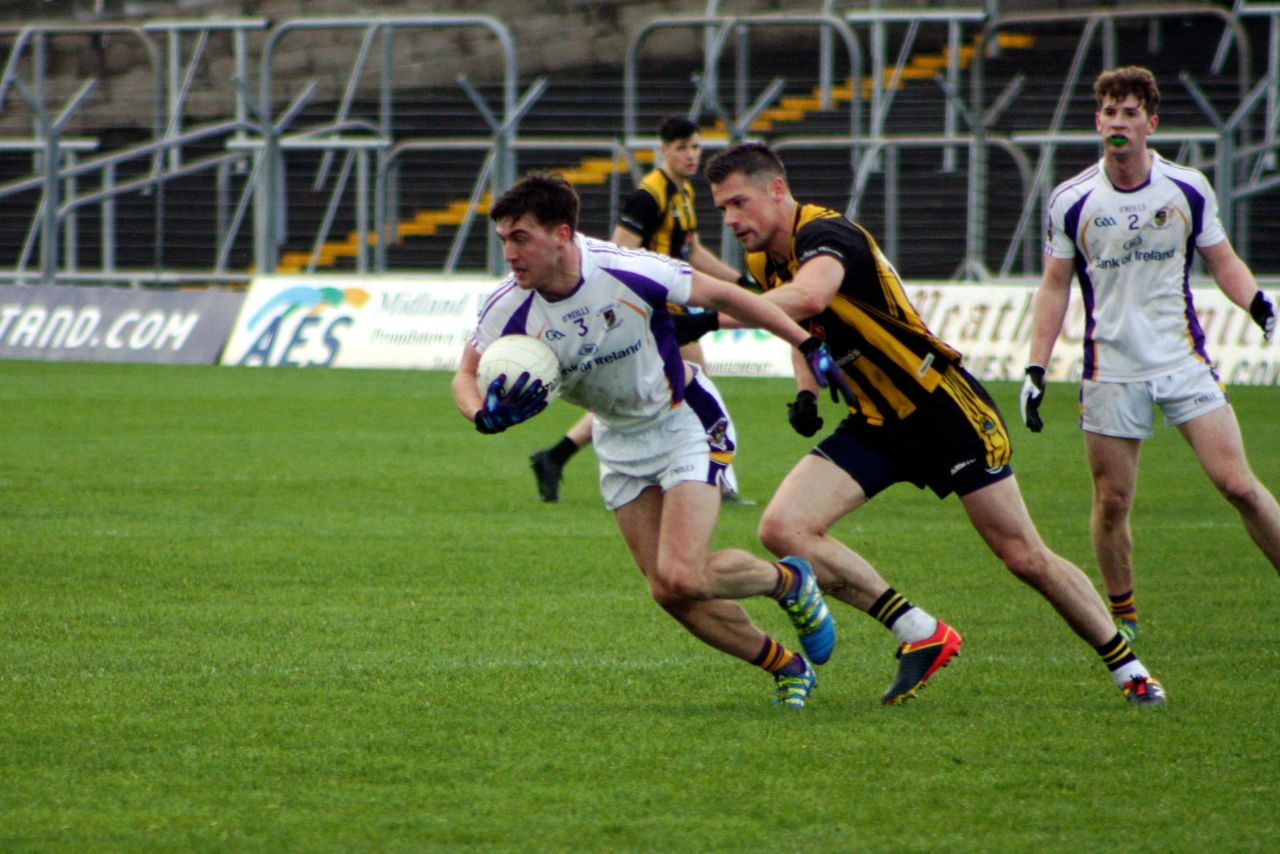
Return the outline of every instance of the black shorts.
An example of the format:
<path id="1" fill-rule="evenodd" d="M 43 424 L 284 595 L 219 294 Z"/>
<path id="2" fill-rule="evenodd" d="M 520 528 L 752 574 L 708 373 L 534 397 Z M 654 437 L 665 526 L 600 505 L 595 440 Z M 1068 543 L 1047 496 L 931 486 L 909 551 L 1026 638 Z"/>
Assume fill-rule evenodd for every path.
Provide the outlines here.
<path id="1" fill-rule="evenodd" d="M 1010 439 L 1002 415 L 984 388 L 962 368 L 950 367 L 943 382 L 916 411 L 901 421 L 893 420 L 879 426 L 869 426 L 864 419 L 854 414 L 844 420 L 832 435 L 823 440 L 811 453 L 824 457 L 843 469 L 860 485 L 869 499 L 892 484 L 904 481 L 932 489 L 941 499 L 954 492 L 961 497 L 1012 475 Z"/>

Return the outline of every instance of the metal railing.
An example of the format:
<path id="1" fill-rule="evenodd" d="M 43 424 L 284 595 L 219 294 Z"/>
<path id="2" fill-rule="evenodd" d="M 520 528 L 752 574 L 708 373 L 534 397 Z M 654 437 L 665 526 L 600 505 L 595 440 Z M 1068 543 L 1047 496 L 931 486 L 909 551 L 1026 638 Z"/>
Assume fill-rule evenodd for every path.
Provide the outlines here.
<path id="1" fill-rule="evenodd" d="M 486 16 L 423 15 L 419 16 L 383 16 L 367 18 L 329 18 L 301 19 L 285 22 L 272 32 L 264 49 L 259 94 L 259 109 L 263 128 L 269 127 L 273 81 L 273 60 L 280 42 L 290 34 L 305 31 L 360 29 L 364 31 L 362 46 L 355 59 L 335 121 L 341 122 L 347 119 L 355 84 L 363 72 L 374 40 L 381 39 L 382 50 L 378 78 L 379 113 L 378 130 L 384 139 L 391 140 L 395 90 L 392 62 L 394 39 L 397 33 L 405 30 L 478 28 L 486 31 L 498 41 L 503 56 L 501 117 L 493 117 L 481 101 L 476 103 L 493 130 L 494 168 L 491 179 L 494 194 L 514 182 L 515 164 L 509 150 L 522 111 L 517 103 L 517 64 L 515 47 L 508 28 L 495 18 Z M 284 240 L 282 227 L 286 219 L 282 178 L 279 171 L 278 139 L 268 134 L 266 141 L 264 179 L 268 185 L 260 215 L 256 257 L 260 269 L 276 269 L 278 251 Z M 491 268 L 497 265 L 497 245 L 490 241 L 489 254 Z M 380 159 L 386 155 L 388 145 L 374 151 Z"/>
<path id="2" fill-rule="evenodd" d="M 0 106 L 26 105 L 31 117 L 31 136 L 0 141 L 0 153 L 30 155 L 32 173 L 0 186 L 0 199 L 25 218 L 22 243 L 0 281 L 223 282 L 278 268 L 282 248 L 308 244 L 306 269 L 314 271 L 333 232 L 351 226 L 359 237 L 353 263 L 359 273 L 384 272 L 403 209 L 400 171 L 447 152 L 472 152 L 480 157 L 442 269 L 452 272 L 475 239 L 486 193 L 494 197 L 514 181 L 520 155 L 561 152 L 567 161 L 595 151 L 622 165 L 608 175 L 608 220 L 616 220 L 625 175 L 640 176 L 636 153 L 655 145 L 638 127 L 642 48 L 653 35 L 676 28 L 702 35 L 701 70 L 690 79 L 689 111 L 721 117 L 733 142 L 747 137 L 753 121 L 777 100 L 787 83 L 780 77 L 762 85 L 752 73 L 750 37 L 757 28 L 810 27 L 823 45 L 814 55 L 820 109 L 832 107 L 836 67 L 847 67 L 854 82 L 846 131 L 828 136 L 784 135 L 772 140 L 780 152 L 834 151 L 849 167 L 846 213 L 858 217 L 872 187 L 883 189 L 883 243 L 892 258 L 902 255 L 906 193 L 920 179 L 899 169 L 904 152 L 936 149 L 942 171 L 962 173 L 965 184 L 964 247 L 953 277 L 978 278 L 994 275 L 1033 274 L 1039 262 L 1037 222 L 1054 181 L 1059 151 L 1097 145 L 1096 137 L 1067 129 L 1067 110 L 1096 52 L 1105 66 L 1117 59 L 1116 27 L 1127 21 L 1202 17 L 1235 53 L 1237 94 L 1229 113 L 1220 115 L 1191 72 L 1178 81 L 1204 116 L 1205 128 L 1162 129 L 1156 139 L 1182 144 L 1179 159 L 1212 173 L 1228 232 L 1243 255 L 1249 250 L 1250 208 L 1280 185 L 1280 4 L 1236 3 L 1234 10 L 1194 3 L 1110 10 L 1103 14 L 1064 13 L 997 16 L 977 9 L 837 12 L 831 0 L 815 15 L 717 15 L 714 0 L 704 16 L 653 19 L 632 31 L 623 64 L 622 137 L 567 134 L 535 139 L 520 134 L 520 124 L 547 89 L 543 79 L 518 92 L 515 42 L 502 24 L 482 15 L 299 19 L 269 27 L 265 20 L 157 21 L 138 27 L 109 24 L 0 28 L 12 41 L 0 77 Z M 484 137 L 405 138 L 396 134 L 393 120 L 405 81 L 394 61 L 403 30 L 478 27 L 497 42 L 501 56 L 499 106 L 492 110 L 465 75 L 456 81 L 490 130 Z M 58 39 L 96 34 L 125 39 L 138 49 L 149 85 L 139 94 L 147 140 L 104 153 L 102 137 L 73 127 L 96 82 L 88 79 L 64 104 L 52 95 L 51 45 Z M 980 45 L 991 46 L 1001 31 L 1079 25 L 1079 38 L 1047 125 L 1032 132 L 996 132 L 997 120 L 1022 94 L 1023 78 L 1016 77 L 995 97 L 985 92 L 986 51 L 976 50 L 966 75 L 960 49 L 969 32 L 978 31 Z M 335 29 L 358 34 L 347 75 L 321 126 L 302 126 L 318 84 L 287 79 L 300 92 L 281 104 L 285 40 Z M 925 27 L 945 27 L 945 62 L 930 85 L 941 89 L 942 134 L 887 134 L 904 69 Z M 232 40 L 233 81 L 227 85 L 229 121 L 184 128 L 196 80 L 216 34 Z M 165 224 L 175 207 L 212 206 L 208 270 L 178 270 L 167 262 Z M 145 199 L 154 220 L 151 270 L 118 270 L 118 205 L 124 197 Z M 989 223 L 991 152 L 1010 160 L 1022 199 L 1011 231 L 993 237 Z M 286 181 L 293 158 L 317 160 L 310 189 L 322 197 L 304 235 L 288 234 L 294 211 Z M 1267 73 L 1254 81 L 1241 20 L 1266 15 L 1270 45 Z M 167 187 L 197 175 L 214 188 L 205 199 L 175 198 Z M 503 267 L 491 229 L 485 228 L 486 267 L 495 274 Z M 356 104 L 373 78 L 376 116 L 358 117 Z M 95 253 L 83 240 L 85 222 L 98 231 L 97 268 L 85 267 Z M 721 231 L 721 251 L 733 264 L 738 243 Z M 719 68 L 732 56 L 733 75 L 722 81 Z M 235 255 L 253 260 L 237 273 Z M 1214 61 L 1220 66 L 1231 59 L 1226 49 Z"/>

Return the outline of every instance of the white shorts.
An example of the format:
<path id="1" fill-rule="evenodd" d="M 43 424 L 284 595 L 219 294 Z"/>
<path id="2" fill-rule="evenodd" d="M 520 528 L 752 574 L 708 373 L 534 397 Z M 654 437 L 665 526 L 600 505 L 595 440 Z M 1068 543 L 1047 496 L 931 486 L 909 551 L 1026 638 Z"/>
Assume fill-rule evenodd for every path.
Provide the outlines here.
<path id="1" fill-rule="evenodd" d="M 657 484 L 664 492 L 681 482 L 694 481 L 721 486 L 736 449 L 736 434 L 718 391 L 708 377 L 695 368 L 695 376 L 686 390 L 684 403 L 672 409 L 653 426 L 638 432 L 621 432 L 610 429 L 598 419 L 593 423 L 593 444 L 598 461 L 601 492 L 606 508 L 615 510 L 635 500 L 645 488 Z"/>
<path id="2" fill-rule="evenodd" d="M 1226 391 L 1208 365 L 1197 363 L 1177 369 L 1166 375 L 1147 380 L 1128 382 L 1104 382 L 1083 379 L 1080 391 L 1080 427 L 1087 432 L 1122 438 L 1147 439 L 1154 435 L 1154 407 L 1159 406 L 1168 425 L 1177 425 L 1229 404 Z"/>

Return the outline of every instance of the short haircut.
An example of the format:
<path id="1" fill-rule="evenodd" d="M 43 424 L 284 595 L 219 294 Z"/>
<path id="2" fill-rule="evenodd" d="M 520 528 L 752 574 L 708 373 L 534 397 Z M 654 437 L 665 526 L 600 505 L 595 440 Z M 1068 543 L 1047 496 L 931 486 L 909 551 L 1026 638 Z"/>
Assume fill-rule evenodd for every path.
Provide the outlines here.
<path id="1" fill-rule="evenodd" d="M 705 176 L 710 183 L 715 184 L 721 183 L 734 173 L 740 173 L 749 179 L 755 179 L 762 175 L 768 178 L 779 177 L 786 179 L 786 169 L 777 155 L 764 144 L 756 143 L 744 143 L 727 148 L 714 155 L 708 162 L 705 169 Z"/>
<path id="2" fill-rule="evenodd" d="M 672 115 L 664 118 L 659 127 L 658 134 L 662 143 L 667 144 L 679 140 L 686 139 L 699 132 L 699 125 L 684 115 Z"/>
<path id="3" fill-rule="evenodd" d="M 572 185 L 559 173 L 539 171 L 529 173 L 500 195 L 490 209 L 490 218 L 495 222 L 508 218 L 515 220 L 529 213 L 543 226 L 555 226 L 566 223 L 574 232 L 578 227 L 580 200 Z"/>
<path id="4" fill-rule="evenodd" d="M 1159 106 L 1160 94 L 1154 75 L 1149 69 L 1139 66 L 1123 66 L 1102 73 L 1096 78 L 1093 89 L 1098 108 L 1102 107 L 1104 100 L 1109 98 L 1120 102 L 1130 95 L 1134 95 L 1149 116 L 1156 115 Z"/>

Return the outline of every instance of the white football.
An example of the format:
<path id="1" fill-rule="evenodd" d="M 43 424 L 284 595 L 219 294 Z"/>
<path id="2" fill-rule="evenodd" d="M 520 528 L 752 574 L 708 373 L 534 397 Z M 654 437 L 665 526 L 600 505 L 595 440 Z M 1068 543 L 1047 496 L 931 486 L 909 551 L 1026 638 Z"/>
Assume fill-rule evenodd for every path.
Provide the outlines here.
<path id="1" fill-rule="evenodd" d="M 524 335 L 507 335 L 498 338 L 482 353 L 477 370 L 477 384 L 482 397 L 486 392 L 491 382 L 500 375 L 506 375 L 505 389 L 509 389 L 523 372 L 528 372 L 530 376 L 529 382 L 539 379 L 548 390 L 547 398 L 548 404 L 558 396 L 560 385 L 560 364 L 554 352 L 547 344 L 535 337 Z"/>

